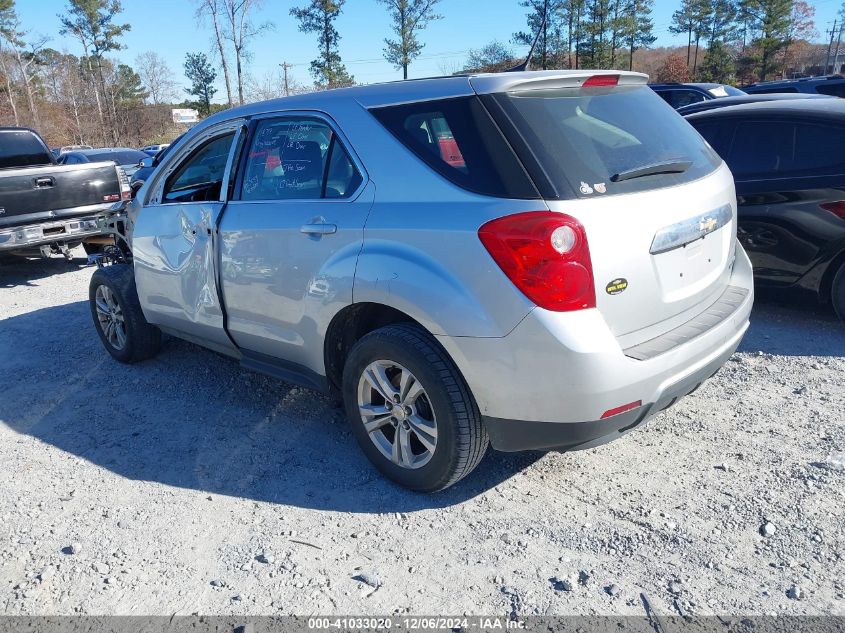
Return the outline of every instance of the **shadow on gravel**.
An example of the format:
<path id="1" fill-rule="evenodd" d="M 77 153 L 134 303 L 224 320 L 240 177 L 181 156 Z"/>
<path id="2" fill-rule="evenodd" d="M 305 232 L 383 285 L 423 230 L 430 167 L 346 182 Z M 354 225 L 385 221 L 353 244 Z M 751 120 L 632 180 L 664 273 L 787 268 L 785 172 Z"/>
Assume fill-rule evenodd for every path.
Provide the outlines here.
<path id="1" fill-rule="evenodd" d="M 323 510 L 372 513 L 399 512 L 454 505 L 485 492 L 537 461 L 539 454 L 488 454 L 481 466 L 459 485 L 433 496 L 410 493 L 388 482 L 369 465 L 347 428 L 343 413 L 322 395 L 243 370 L 236 362 L 182 341 L 171 339 L 157 358 L 131 367 L 114 362 L 103 350 L 91 324 L 87 301 L 42 309 L 0 321 L 0 352 L 7 380 L 0 402 L 0 423 L 128 479 L 148 481 L 215 494 Z"/>
<path id="2" fill-rule="evenodd" d="M 0 288 L 10 288 L 18 286 L 31 286 L 36 280 L 79 269 L 87 265 L 87 257 L 77 257 L 69 261 L 62 257 L 39 258 L 5 257 L 0 260 Z"/>
<path id="3" fill-rule="evenodd" d="M 753 353 L 760 351 L 773 355 L 799 356 L 845 357 L 845 324 L 838 319 L 830 307 L 820 306 L 813 301 L 804 303 L 793 301 L 787 303 L 770 296 L 757 295 L 751 318 L 751 325 L 740 346 L 739 351 Z"/>

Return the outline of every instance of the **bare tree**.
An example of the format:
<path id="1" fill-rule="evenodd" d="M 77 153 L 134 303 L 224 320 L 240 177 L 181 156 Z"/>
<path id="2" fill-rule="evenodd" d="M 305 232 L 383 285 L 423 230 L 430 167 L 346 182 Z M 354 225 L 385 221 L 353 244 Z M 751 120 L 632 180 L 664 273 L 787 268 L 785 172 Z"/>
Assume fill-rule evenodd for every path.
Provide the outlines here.
<path id="1" fill-rule="evenodd" d="M 34 78 L 31 68 L 35 61 L 37 55 L 49 39 L 43 36 L 28 44 L 24 39 L 27 35 L 14 8 L 14 3 L 9 0 L 5 0 L 0 7 L 0 37 L 9 45 L 9 51 L 15 62 L 21 80 L 23 84 L 32 120 L 36 127 L 40 127 L 40 120 L 35 98 Z M 8 68 L 4 61 L 2 70 L 6 76 L 7 88 L 10 88 L 10 80 Z M 13 104 L 13 110 L 17 118 L 16 108 Z"/>
<path id="2" fill-rule="evenodd" d="M 83 47 L 89 72 L 93 76 L 94 69 L 92 62 L 96 64 L 98 84 L 93 81 L 101 122 L 104 122 L 100 93 L 102 94 L 109 109 L 111 140 L 116 144 L 119 139 L 116 104 L 107 90 L 104 73 L 104 57 L 106 53 L 122 49 L 123 45 L 117 39 L 132 28 L 129 23 L 117 24 L 112 21 L 122 10 L 121 0 L 68 0 L 68 5 L 65 14 L 58 15 L 62 26 L 59 32 L 63 35 L 71 34 L 79 40 Z M 108 135 L 104 135 L 104 140 L 108 139 Z"/>
<path id="3" fill-rule="evenodd" d="M 247 103 L 269 100 L 308 92 L 311 88 L 301 83 L 294 78 L 289 76 L 286 84 L 283 69 L 277 68 L 259 76 L 245 75 L 245 98 Z"/>
<path id="4" fill-rule="evenodd" d="M 135 68 L 140 77 L 145 88 L 149 95 L 149 102 L 153 105 L 159 105 L 172 102 L 176 99 L 177 87 L 172 70 L 161 56 L 152 51 L 148 51 L 136 57 Z"/>
<path id="5" fill-rule="evenodd" d="M 4 49 L 2 40 L 0 40 L 0 71 L 3 75 L 5 87 L 10 107 L 13 114 L 15 126 L 20 126 L 20 119 L 15 99 L 12 78 L 9 69 L 9 63 L 10 59 L 9 54 Z"/>
<path id="6" fill-rule="evenodd" d="M 234 51 L 238 88 L 238 98 L 239 104 L 244 104 L 244 77 L 243 62 L 247 56 L 247 47 L 249 40 L 263 32 L 274 27 L 269 21 L 256 26 L 250 19 L 250 14 L 262 5 L 262 0 L 223 0 L 227 22 L 227 28 L 224 34 L 230 42 Z"/>
<path id="7" fill-rule="evenodd" d="M 234 105 L 232 91 L 228 58 L 226 51 L 226 39 L 221 25 L 225 12 L 224 0 L 197 0 L 199 4 L 196 14 L 199 19 L 210 18 L 215 34 L 215 41 L 217 52 L 220 57 L 224 78 L 225 87 L 227 95 L 227 101 L 230 108 Z"/>

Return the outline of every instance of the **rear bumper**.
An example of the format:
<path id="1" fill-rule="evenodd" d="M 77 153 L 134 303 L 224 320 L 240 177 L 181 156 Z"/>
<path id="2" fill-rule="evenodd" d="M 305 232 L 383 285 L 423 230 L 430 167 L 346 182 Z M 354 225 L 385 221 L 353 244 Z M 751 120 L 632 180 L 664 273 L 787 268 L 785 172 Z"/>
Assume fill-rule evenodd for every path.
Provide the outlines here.
<path id="1" fill-rule="evenodd" d="M 78 242 L 90 237 L 102 234 L 105 228 L 103 221 L 107 214 L 103 213 L 98 215 L 36 223 L 29 225 L 0 230 L 0 252 L 8 252 L 36 248 L 42 245 L 67 242 Z"/>
<path id="2" fill-rule="evenodd" d="M 534 422 L 504 419 L 482 416 L 491 442 L 496 450 L 507 452 L 530 450 L 551 450 L 564 451 L 589 449 L 614 440 L 642 425 L 659 412 L 671 406 L 681 398 L 693 392 L 705 381 L 716 373 L 734 352 L 741 341 L 741 335 L 715 358 L 705 365 L 676 383 L 666 387 L 658 401 L 646 404 L 636 409 L 605 419 L 575 423 Z"/>
<path id="3" fill-rule="evenodd" d="M 736 298 L 728 312 L 719 301 L 710 306 L 717 319 L 696 319 L 667 334 L 678 342 L 672 347 L 661 337 L 649 342 L 647 347 L 623 349 L 597 309 L 558 314 L 535 308 L 506 338 L 438 337 L 463 374 L 475 398 L 495 449 L 507 451 L 543 449 L 587 448 L 610 440 L 636 427 L 699 386 L 705 380 L 716 372 L 738 347 L 748 326 L 753 299 L 752 265 L 741 247 L 737 247 L 736 260 L 729 283 Z M 643 405 L 629 412 L 602 419 L 606 412 L 639 400 Z"/>

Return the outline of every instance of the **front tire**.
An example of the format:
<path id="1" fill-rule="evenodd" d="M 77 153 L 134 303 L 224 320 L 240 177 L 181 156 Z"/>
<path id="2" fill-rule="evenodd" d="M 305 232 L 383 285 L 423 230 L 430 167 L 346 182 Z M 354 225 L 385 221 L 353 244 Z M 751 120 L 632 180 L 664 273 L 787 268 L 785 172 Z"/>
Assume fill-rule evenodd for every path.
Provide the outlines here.
<path id="1" fill-rule="evenodd" d="M 415 325 L 401 324 L 384 327 L 366 335 L 352 349 L 344 367 L 342 389 L 347 416 L 359 445 L 375 467 L 390 479 L 409 489 L 426 492 L 438 491 L 452 485 L 470 473 L 482 459 L 488 446 L 488 438 L 475 402 L 463 378 L 449 357 L 429 334 Z"/>
<path id="2" fill-rule="evenodd" d="M 133 363 L 153 357 L 158 353 L 161 345 L 161 333 L 158 328 L 149 324 L 143 314 L 137 294 L 132 266 L 124 264 L 115 264 L 95 271 L 89 285 L 89 303 L 95 327 L 106 350 L 117 360 L 124 363 Z"/>
<path id="3" fill-rule="evenodd" d="M 834 278 L 831 289 L 831 302 L 838 317 L 845 322 L 845 264 L 842 264 Z"/>

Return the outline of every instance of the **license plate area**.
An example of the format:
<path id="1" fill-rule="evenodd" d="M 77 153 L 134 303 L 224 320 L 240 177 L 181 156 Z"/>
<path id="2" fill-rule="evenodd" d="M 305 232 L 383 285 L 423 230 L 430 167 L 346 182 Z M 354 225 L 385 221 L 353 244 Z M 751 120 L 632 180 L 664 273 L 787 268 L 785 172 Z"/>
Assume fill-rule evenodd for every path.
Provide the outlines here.
<path id="1" fill-rule="evenodd" d="M 672 250 L 653 256 L 656 275 L 659 281 L 664 301 L 669 302 L 678 301 L 697 293 L 717 279 L 725 268 L 728 248 L 724 241 L 729 232 L 721 230 Z"/>

